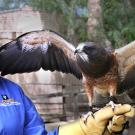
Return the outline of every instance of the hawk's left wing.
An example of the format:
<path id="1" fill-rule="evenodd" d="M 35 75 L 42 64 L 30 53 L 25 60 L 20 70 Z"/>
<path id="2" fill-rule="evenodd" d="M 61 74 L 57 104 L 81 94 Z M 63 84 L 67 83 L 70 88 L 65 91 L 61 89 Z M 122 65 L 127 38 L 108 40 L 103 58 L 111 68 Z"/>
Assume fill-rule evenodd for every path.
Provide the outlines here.
<path id="1" fill-rule="evenodd" d="M 121 48 L 115 50 L 116 55 L 116 59 L 118 63 L 118 72 L 120 79 L 119 85 L 120 89 L 124 90 L 129 89 L 135 87 L 135 41 L 132 42 Z"/>

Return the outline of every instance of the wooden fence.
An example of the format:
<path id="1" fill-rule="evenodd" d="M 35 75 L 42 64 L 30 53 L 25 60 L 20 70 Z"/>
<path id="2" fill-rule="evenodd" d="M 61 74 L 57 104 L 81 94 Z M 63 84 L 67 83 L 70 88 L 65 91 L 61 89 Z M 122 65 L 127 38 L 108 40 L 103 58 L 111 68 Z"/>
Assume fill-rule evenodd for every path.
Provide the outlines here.
<path id="1" fill-rule="evenodd" d="M 45 86 L 46 87 L 48 87 L 48 85 L 53 85 L 51 84 L 34 84 L 31 83 L 27 84 L 22 84 L 25 85 L 25 88 L 29 89 L 29 93 L 30 97 L 35 105 L 37 109 L 44 121 L 49 122 L 64 121 L 77 118 L 79 116 L 79 112 L 78 107 L 80 104 L 77 100 L 78 100 L 78 95 L 83 92 L 80 92 L 82 88 L 81 85 L 73 85 L 72 88 L 74 88 L 70 91 L 68 91 L 66 90 L 68 86 L 64 86 L 60 84 L 53 84 L 54 86 L 52 87 L 56 87 L 56 90 L 52 89 L 54 90 L 49 89 L 50 92 L 45 92 Z M 37 91 L 35 94 L 33 90 L 33 89 L 37 90 L 36 89 L 35 87 L 39 87 L 43 89 L 44 89 L 44 93 L 43 94 L 40 90 L 39 93 L 40 93 L 38 96 Z M 76 91 L 75 92 L 74 87 L 79 87 L 78 91 Z M 30 94 L 31 92 L 34 94 Z M 71 89 L 71 86 L 70 87 Z"/>

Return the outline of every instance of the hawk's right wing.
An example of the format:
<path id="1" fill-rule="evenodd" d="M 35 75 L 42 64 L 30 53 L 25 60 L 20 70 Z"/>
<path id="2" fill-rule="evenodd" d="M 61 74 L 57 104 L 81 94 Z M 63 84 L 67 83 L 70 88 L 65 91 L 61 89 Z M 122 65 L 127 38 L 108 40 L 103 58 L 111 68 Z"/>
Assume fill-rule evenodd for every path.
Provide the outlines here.
<path id="1" fill-rule="evenodd" d="M 42 31 L 35 31 L 24 34 L 12 41 L 0 47 L 0 70 L 2 75 L 20 73 L 31 72 L 39 70 L 41 67 L 45 70 L 55 71 L 54 70 L 60 71 L 64 73 L 70 73 L 77 77 L 78 79 L 82 79 L 82 74 L 77 64 L 75 54 L 74 56 L 75 47 L 64 39 L 63 37 L 52 31 L 46 30 Z"/>

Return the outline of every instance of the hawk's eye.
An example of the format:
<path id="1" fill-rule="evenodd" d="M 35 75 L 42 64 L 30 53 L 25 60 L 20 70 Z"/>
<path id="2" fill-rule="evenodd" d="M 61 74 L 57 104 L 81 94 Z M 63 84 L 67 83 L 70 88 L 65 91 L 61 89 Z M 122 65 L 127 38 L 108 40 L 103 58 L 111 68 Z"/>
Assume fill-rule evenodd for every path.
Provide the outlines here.
<path id="1" fill-rule="evenodd" d="M 84 49 L 88 50 L 87 49 L 91 50 L 90 49 L 92 50 L 95 49 L 95 46 L 91 45 L 86 45 L 85 44 Z"/>

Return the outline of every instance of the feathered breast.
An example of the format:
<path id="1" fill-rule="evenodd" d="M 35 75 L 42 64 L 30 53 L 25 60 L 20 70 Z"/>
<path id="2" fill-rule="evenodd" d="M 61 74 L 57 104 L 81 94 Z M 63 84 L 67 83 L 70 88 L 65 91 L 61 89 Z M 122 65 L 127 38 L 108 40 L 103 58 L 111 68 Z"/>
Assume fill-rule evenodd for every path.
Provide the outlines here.
<path id="1" fill-rule="evenodd" d="M 85 53 L 83 52 L 78 54 L 77 53 L 76 59 L 77 57 L 77 62 L 79 66 L 83 73 L 90 77 L 95 78 L 99 78 L 103 76 L 110 70 L 114 63 L 114 59 L 113 57 L 115 56 L 111 55 L 107 54 L 108 55 L 101 54 L 103 55 L 97 54 L 99 55 L 93 54 L 96 56 L 91 57 Z"/>

